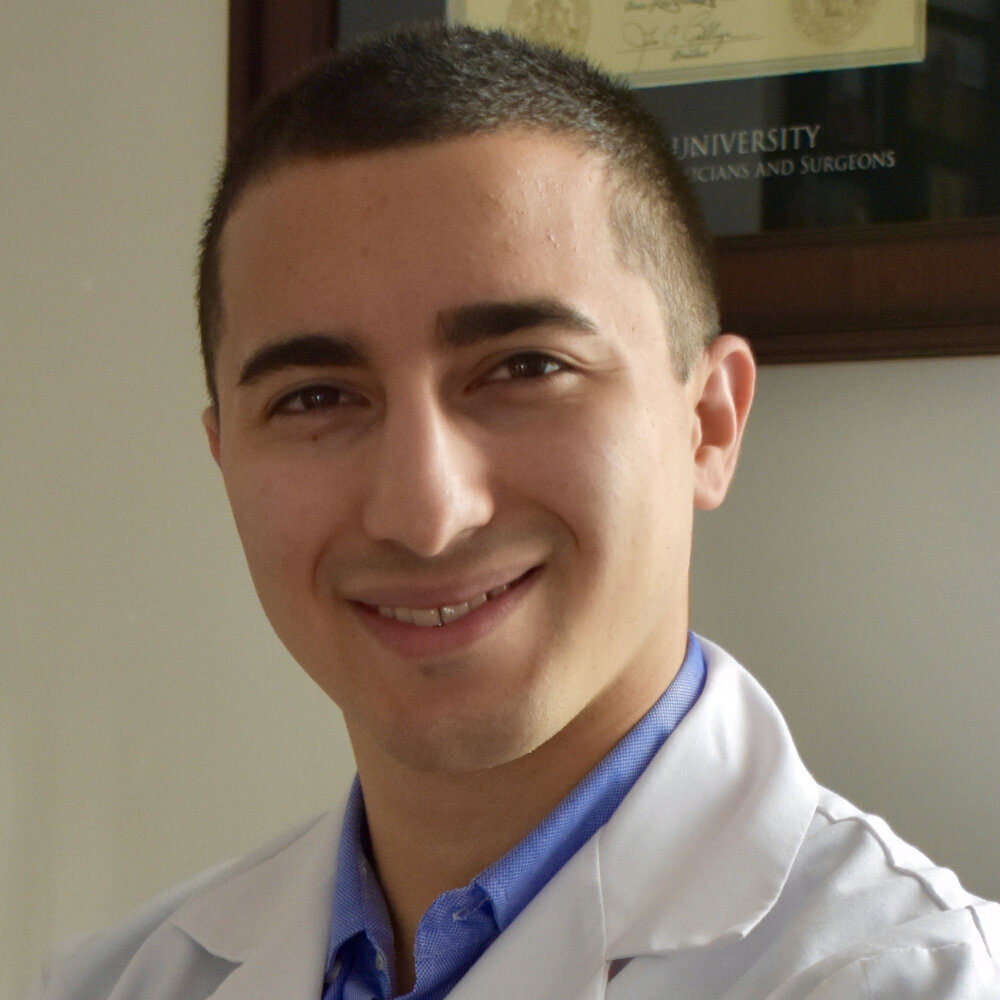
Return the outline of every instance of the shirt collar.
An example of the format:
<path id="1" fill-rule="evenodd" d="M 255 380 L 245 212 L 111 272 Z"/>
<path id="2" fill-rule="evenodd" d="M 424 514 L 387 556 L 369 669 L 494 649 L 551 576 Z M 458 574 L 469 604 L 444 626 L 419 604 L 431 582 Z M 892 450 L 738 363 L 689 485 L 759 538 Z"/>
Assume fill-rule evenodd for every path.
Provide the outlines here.
<path id="1" fill-rule="evenodd" d="M 362 791 L 359 778 L 356 774 L 349 793 L 344 815 L 338 853 L 327 967 L 329 971 L 341 946 L 358 933 L 366 934 L 374 947 L 384 954 L 392 954 L 392 932 L 387 906 L 376 876 L 368 859 L 368 852 L 365 847 L 366 825 Z"/>

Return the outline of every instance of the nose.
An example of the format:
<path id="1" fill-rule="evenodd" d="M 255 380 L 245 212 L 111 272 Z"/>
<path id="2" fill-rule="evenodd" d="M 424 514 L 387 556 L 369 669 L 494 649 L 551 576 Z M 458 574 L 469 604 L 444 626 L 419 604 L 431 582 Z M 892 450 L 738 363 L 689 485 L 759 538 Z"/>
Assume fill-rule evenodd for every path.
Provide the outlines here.
<path id="1" fill-rule="evenodd" d="M 371 539 L 396 543 L 425 558 L 441 555 L 454 543 L 491 521 L 495 505 L 489 485 L 489 471 L 481 443 L 477 443 L 460 417 L 450 414 L 429 394 L 417 400 L 388 406 L 380 426 L 370 439 L 365 472 L 367 479 L 362 526 Z"/>

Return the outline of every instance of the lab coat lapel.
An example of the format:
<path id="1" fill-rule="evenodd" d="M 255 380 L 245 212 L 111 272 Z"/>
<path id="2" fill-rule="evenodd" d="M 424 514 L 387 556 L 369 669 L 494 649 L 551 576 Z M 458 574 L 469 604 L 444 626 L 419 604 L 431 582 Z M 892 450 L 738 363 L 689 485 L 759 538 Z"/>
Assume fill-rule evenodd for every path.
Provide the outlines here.
<path id="1" fill-rule="evenodd" d="M 502 997 L 543 997 L 547 1000 L 597 1000 L 604 997 L 607 974 L 606 952 L 597 843 L 592 837 L 553 878 L 549 884 L 501 934 L 448 995 L 448 1000 L 490 1000 Z"/>
<path id="2" fill-rule="evenodd" d="M 243 870 L 181 907 L 170 923 L 202 947 L 214 960 L 223 959 L 236 966 L 211 996 L 215 1000 L 316 1000 L 321 995 L 327 950 L 341 814 L 337 812 L 326 815 L 280 851 Z"/>
<path id="3" fill-rule="evenodd" d="M 598 836 L 610 960 L 665 953 L 744 936 L 771 910 L 783 887 L 815 811 L 819 790 L 798 756 L 782 717 L 762 688 L 727 653 L 702 639 L 708 670 L 705 691 Z"/>

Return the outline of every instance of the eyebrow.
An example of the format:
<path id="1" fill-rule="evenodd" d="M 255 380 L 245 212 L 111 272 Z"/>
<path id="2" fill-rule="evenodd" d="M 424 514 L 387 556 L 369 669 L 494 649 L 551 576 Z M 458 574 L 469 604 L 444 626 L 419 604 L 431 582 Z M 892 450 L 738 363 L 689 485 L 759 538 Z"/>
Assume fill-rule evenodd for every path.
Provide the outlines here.
<path id="1" fill-rule="evenodd" d="M 240 372 L 239 386 L 251 385 L 267 375 L 292 367 L 356 366 L 364 363 L 364 356 L 348 336 L 329 334 L 313 333 L 293 336 L 263 345 L 245 362 Z"/>
<path id="2" fill-rule="evenodd" d="M 598 329 L 595 323 L 573 308 L 555 299 L 542 298 L 507 302 L 483 302 L 461 306 L 443 313 L 439 319 L 438 336 L 443 345 L 450 348 L 472 346 L 486 340 L 533 328 L 555 326 L 589 334 L 597 333 Z"/>
<path id="3" fill-rule="evenodd" d="M 470 346 L 519 331 L 548 326 L 556 326 L 588 334 L 597 333 L 597 325 L 575 309 L 555 299 L 542 298 L 507 302 L 485 302 L 468 304 L 445 311 L 439 316 L 437 335 L 442 346 L 452 349 Z M 293 367 L 341 367 L 365 365 L 366 357 L 351 334 L 309 333 L 296 335 L 266 344 L 253 353 L 241 368 L 238 384 L 242 386 L 252 385 L 268 375 Z"/>

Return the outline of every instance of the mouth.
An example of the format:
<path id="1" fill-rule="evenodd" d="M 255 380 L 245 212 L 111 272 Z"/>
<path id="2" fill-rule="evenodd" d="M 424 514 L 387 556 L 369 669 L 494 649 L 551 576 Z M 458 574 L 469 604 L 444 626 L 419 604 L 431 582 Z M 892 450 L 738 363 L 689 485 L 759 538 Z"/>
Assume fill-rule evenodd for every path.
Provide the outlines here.
<path id="1" fill-rule="evenodd" d="M 451 624 L 482 605 L 503 595 L 524 578 L 525 574 L 516 580 L 500 585 L 485 592 L 479 593 L 461 602 L 428 608 L 418 608 L 395 606 L 378 606 L 378 612 L 380 616 L 420 627 L 433 628 Z"/>
<path id="2" fill-rule="evenodd" d="M 362 623 L 376 639 L 395 653 L 409 659 L 454 654 L 482 638 L 500 625 L 521 602 L 542 570 L 542 565 L 536 565 L 512 579 L 468 596 L 457 594 L 452 598 L 439 591 L 440 596 L 427 593 L 426 604 L 414 593 L 407 603 L 393 604 L 353 602 Z M 406 600 L 404 590 L 396 599 Z M 435 599 L 444 601 L 440 604 L 430 604 Z"/>
<path id="3" fill-rule="evenodd" d="M 358 602 L 360 607 L 370 614 L 376 614 L 382 618 L 409 625 L 414 625 L 421 628 L 437 628 L 453 624 L 489 602 L 497 600 L 532 577 L 540 570 L 541 566 L 534 566 L 518 576 L 484 591 L 476 593 L 461 600 L 430 606 L 393 605 Z"/>

